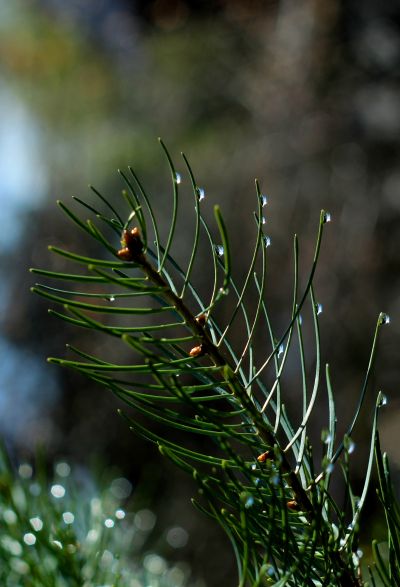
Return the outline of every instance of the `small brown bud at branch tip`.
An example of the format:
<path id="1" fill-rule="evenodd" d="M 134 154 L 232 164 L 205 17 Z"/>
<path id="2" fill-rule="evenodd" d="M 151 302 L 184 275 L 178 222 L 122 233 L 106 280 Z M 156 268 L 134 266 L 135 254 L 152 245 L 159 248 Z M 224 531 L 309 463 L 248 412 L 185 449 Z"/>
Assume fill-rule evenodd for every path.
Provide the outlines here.
<path id="1" fill-rule="evenodd" d="M 271 458 L 271 456 L 270 451 L 267 451 L 261 454 L 257 457 L 257 461 L 260 463 L 264 463 L 266 460 Z"/>
<path id="2" fill-rule="evenodd" d="M 197 321 L 199 325 L 204 326 L 206 324 L 207 318 L 206 314 L 204 313 L 202 314 L 200 314 L 197 318 L 196 316 L 196 321 Z"/>
<path id="3" fill-rule="evenodd" d="M 121 241 L 123 248 L 117 252 L 117 256 L 122 259 L 128 261 L 137 261 L 141 257 L 143 249 L 143 245 L 140 234 L 140 230 L 135 226 L 131 231 L 124 230 L 123 235 Z"/>
<path id="4" fill-rule="evenodd" d="M 132 261 L 132 255 L 128 247 L 121 248 L 123 249 L 118 250 L 117 255 L 121 260 L 128 261 Z"/>
<path id="5" fill-rule="evenodd" d="M 197 357 L 202 355 L 204 351 L 202 345 L 200 345 L 195 347 L 194 347 L 190 350 L 189 355 L 192 357 Z"/>
<path id="6" fill-rule="evenodd" d="M 287 508 L 291 510 L 299 510 L 297 501 L 293 500 L 291 500 L 287 502 Z"/>

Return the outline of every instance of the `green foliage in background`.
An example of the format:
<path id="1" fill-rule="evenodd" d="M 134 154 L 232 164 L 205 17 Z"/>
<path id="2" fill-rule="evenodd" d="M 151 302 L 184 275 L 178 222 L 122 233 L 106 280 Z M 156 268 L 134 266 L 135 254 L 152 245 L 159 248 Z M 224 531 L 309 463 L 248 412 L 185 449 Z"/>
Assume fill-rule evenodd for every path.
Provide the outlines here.
<path id="1" fill-rule="evenodd" d="M 54 476 L 49 477 L 39 459 L 35 467 L 28 463 L 21 463 L 16 472 L 9 462 L 6 453 L 2 450 L 0 464 L 0 584 L 5 587 L 98 587 L 102 586 L 141 587 L 149 585 L 161 587 L 175 587 L 188 584 L 188 565 L 169 565 L 164 558 L 148 550 L 148 539 L 155 522 L 155 516 L 150 510 L 142 509 L 136 512 L 120 505 L 126 503 L 132 488 L 128 480 L 121 478 L 114 479 L 100 490 L 85 470 L 72 471 L 68 463 L 60 462 L 55 465 Z"/>
<path id="2" fill-rule="evenodd" d="M 344 436 L 337 436 L 334 394 L 328 365 L 322 366 L 319 323 L 322 310 L 315 291 L 314 280 L 324 231 L 331 218 L 329 212 L 321 211 L 313 259 L 303 285 L 299 268 L 299 244 L 296 236 L 293 245 L 293 285 L 289 323 L 278 329 L 269 313 L 266 297 L 269 238 L 265 231 L 264 209 L 269 200 L 256 183 L 254 206 L 255 234 L 253 244 L 242 243 L 240 233 L 234 235 L 242 248 L 249 247 L 249 264 L 243 281 L 239 282 L 227 229 L 220 208 L 215 205 L 212 225 L 203 210 L 207 203 L 204 191 L 197 183 L 188 161 L 183 157 L 190 182 L 195 213 L 192 245 L 185 250 L 179 240 L 179 216 L 181 177 L 162 142 L 172 181 L 172 212 L 165 238 L 160 238 L 165 229 L 135 171 L 121 172 L 127 188 L 123 193 L 125 212 L 115 208 L 97 190 L 88 202 L 75 198 L 93 217 L 87 220 L 61 202 L 60 207 L 72 221 L 105 249 L 106 257 L 91 258 L 82 253 L 51 246 L 53 252 L 76 265 L 76 269 L 63 271 L 33 270 L 36 274 L 60 282 L 59 286 L 40 284 L 32 290 L 61 307 L 49 311 L 70 324 L 93 331 L 93 345 L 106 334 L 117 341 L 112 358 L 70 346 L 71 358 L 50 358 L 50 362 L 76 370 L 107 388 L 130 407 L 125 416 L 133 432 L 158 445 L 159 451 L 195 478 L 200 492 L 193 505 L 222 526 L 231 542 L 236 557 L 240 587 L 268 585 L 283 586 L 357 586 L 368 584 L 400 585 L 398 537 L 399 519 L 388 475 L 386 458 L 381 457 L 377 436 L 378 410 L 387 403 L 385 396 L 379 391 L 371 418 L 371 439 L 364 484 L 357 496 L 350 480 L 350 460 L 355 447 L 352 437 L 369 386 L 380 329 L 390 321 L 386 314 L 379 315 L 372 341 L 371 351 L 357 406 Z M 359 527 L 377 452 L 381 500 L 387 515 L 388 554 L 375 543 L 376 569 L 363 569 L 359 543 Z M 318 397 L 324 395 L 328 405 L 328 418 L 320 428 L 321 442 L 310 442 L 312 416 Z M 299 390 L 293 415 L 285 392 L 285 369 L 298 370 Z M 334 475 L 344 486 L 344 497 L 339 501 L 332 496 L 331 483 Z M 208 263 L 198 264 L 199 251 L 208 248 Z M 203 294 L 200 277 L 209 283 L 209 292 Z M 234 334 L 238 327 L 244 334 L 242 339 Z M 183 267 L 176 261 L 186 256 Z"/>

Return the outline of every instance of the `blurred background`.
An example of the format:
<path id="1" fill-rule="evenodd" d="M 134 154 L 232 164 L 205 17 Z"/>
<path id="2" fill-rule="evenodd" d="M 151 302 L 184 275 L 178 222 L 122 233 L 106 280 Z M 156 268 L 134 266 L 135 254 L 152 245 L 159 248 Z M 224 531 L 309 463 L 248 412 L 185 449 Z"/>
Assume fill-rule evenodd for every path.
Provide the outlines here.
<path id="1" fill-rule="evenodd" d="M 49 458 L 64 457 L 88 467 L 100 454 L 103 465 L 117 467 L 137 486 L 142 506 L 155 509 L 161 534 L 177 524 L 188 532 L 188 539 L 168 546 L 168 556 L 189 559 L 195 576 L 203 576 L 206 586 L 233 584 L 234 565 L 226 538 L 190 507 L 189 497 L 196 491 L 192 481 L 158 458 L 157 450 L 133 437 L 116 413 L 117 401 L 103 390 L 75 375 L 44 363 L 46 355 L 64 356 L 66 341 L 80 345 L 87 334 L 71 330 L 47 315 L 47 303 L 28 292 L 34 280 L 27 270 L 32 266 L 49 268 L 55 262 L 47 252 L 47 244 L 61 244 L 78 251 L 81 236 L 56 208 L 56 198 L 69 202 L 71 194 L 84 197 L 91 182 L 104 194 L 116 200 L 123 186 L 116 170 L 133 164 L 159 210 L 168 210 L 170 191 L 167 168 L 156 139 L 162 135 L 179 169 L 181 150 L 189 157 L 200 185 L 206 189 L 206 207 L 220 202 L 232 234 L 252 243 L 255 176 L 269 197 L 267 227 L 271 240 L 268 297 L 277 326 L 284 326 L 290 312 L 293 233 L 299 234 L 304 280 L 311 261 L 320 209 L 328 209 L 333 219 L 327 230 L 315 287 L 325 310 L 321 318 L 324 359 L 330 362 L 342 430 L 348 421 L 362 383 L 377 317 L 381 310 L 391 315 L 391 327 L 382 332 L 377 363 L 363 419 L 366 428 L 357 432 L 359 459 L 354 475 L 363 479 L 371 407 L 378 389 L 385 391 L 391 408 L 381 418 L 382 441 L 396 467 L 400 466 L 399 420 L 400 248 L 400 4 L 394 0 L 383 3 L 372 0 L 224 0 L 205 2 L 178 0 L 131 1 L 125 0 L 0 0 L 0 432 L 13 454 L 28 454 L 37 443 L 44 446 Z M 238 243 L 236 265 L 247 267 Z M 191 226 L 181 233 L 182 244 L 191 238 Z"/>

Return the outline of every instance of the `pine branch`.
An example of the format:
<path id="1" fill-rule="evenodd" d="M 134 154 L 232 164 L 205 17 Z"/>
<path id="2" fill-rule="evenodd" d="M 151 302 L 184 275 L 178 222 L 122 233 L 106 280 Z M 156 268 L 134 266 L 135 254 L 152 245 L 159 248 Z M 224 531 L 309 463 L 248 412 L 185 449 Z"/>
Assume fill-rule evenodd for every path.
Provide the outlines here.
<path id="1" fill-rule="evenodd" d="M 131 246 L 127 245 L 128 251 L 122 249 L 119 254 L 123 251 L 123 256 L 136 264 L 153 284 L 161 289 L 164 300 L 177 310 L 185 323 L 199 340 L 200 344 L 191 351 L 196 350 L 196 356 L 203 355 L 208 355 L 215 366 L 221 367 L 232 394 L 248 412 L 253 419 L 258 435 L 268 449 L 277 448 L 278 455 L 283 473 L 288 476 L 288 483 L 293 492 L 293 505 L 296 504 L 296 508 L 304 512 L 309 523 L 314 523 L 315 511 L 313 505 L 294 472 L 290 466 L 285 454 L 278 444 L 276 438 L 271 430 L 266 427 L 265 422 L 249 396 L 240 380 L 219 350 L 213 343 L 207 331 L 202 323 L 196 319 L 180 297 L 173 292 L 160 274 L 147 259 L 143 252 L 143 244 L 140 239 L 138 228 L 133 228 L 130 236 L 125 236 L 127 243 L 131 242 Z M 331 553 L 332 563 L 339 571 L 340 584 L 344 587 L 355 587 L 360 585 L 358 579 L 351 575 L 341 559 L 338 553 Z"/>
<path id="2" fill-rule="evenodd" d="M 170 256 L 178 225 L 179 186 L 181 179 L 163 143 L 172 180 L 172 214 L 166 245 L 162 246 L 156 215 L 143 186 L 134 171 L 130 169 L 134 182 L 121 171 L 129 191 L 122 194 L 131 209 L 127 220 L 95 190 L 100 200 L 116 217 L 109 218 L 93 205 L 78 200 L 115 234 L 123 234 L 120 249 L 90 220 L 85 222 L 62 203 L 61 208 L 70 219 L 116 258 L 112 261 L 93 258 L 52 247 L 53 252 L 88 268 L 90 275 L 34 270 L 45 277 L 79 284 L 79 290 L 38 285 L 33 290 L 65 308 L 63 313 L 51 310 L 53 314 L 74 325 L 118 338 L 135 352 L 143 361 L 135 364 L 119 365 L 71 347 L 80 360 L 48 359 L 54 363 L 73 368 L 109 389 L 149 422 L 125 416 L 135 433 L 158 445 L 162 453 L 195 478 L 202 496 L 202 502 L 194 501 L 196 506 L 220 524 L 229 536 L 237 559 L 240 587 L 247 585 L 331 585 L 357 587 L 363 583 L 355 553 L 359 520 L 371 477 L 378 411 L 383 403 L 380 395 L 374 409 L 370 452 L 365 483 L 360 500 L 356 503 L 348 476 L 349 456 L 352 450 L 351 436 L 364 402 L 372 371 L 380 327 L 389 321 L 385 314 L 380 315 L 376 327 L 368 367 L 356 410 L 346 436 L 337 443 L 334 398 L 328 366 L 326 372 L 329 412 L 328 430 L 323 435 L 326 451 L 319 470 L 308 439 L 308 427 L 320 390 L 320 359 L 319 314 L 322 308 L 316 301 L 313 283 L 320 252 L 324 225 L 331 220 L 328 212 L 321 212 L 313 261 L 304 290 L 299 293 L 297 236 L 294 241 L 294 281 L 291 317 L 282 335 L 275 339 L 265 300 L 266 249 L 271 240 L 263 231 L 262 209 L 267 202 L 256 181 L 257 210 L 254 215 L 257 229 L 254 249 L 243 286 L 239 287 L 234 281 L 228 233 L 219 206 L 213 210 L 222 245 L 217 245 L 201 212 L 204 190 L 198 186 L 188 160 L 184 157 L 191 181 L 196 217 L 193 243 L 186 271 Z M 295 344 L 297 336 L 303 391 L 303 413 L 300 425 L 293 427 L 284 407 L 281 380 L 290 347 Z M 212 256 L 212 291 L 209 303 L 205 303 L 198 294 L 193 279 L 201 235 L 206 237 Z M 316 348 L 316 363 L 312 392 L 308 395 L 301 312 L 308 300 L 311 304 Z M 329 492 L 329 484 L 335 462 L 341 463 L 350 510 L 337 505 Z M 272 350 L 257 367 L 258 353 L 254 345 L 256 329 L 264 329 L 267 325 Z M 217 452 L 189 448 L 182 436 L 174 440 L 174 432 L 211 439 Z M 239 353 L 230 341 L 230 336 L 240 314 L 243 318 L 247 337 Z M 225 326 L 221 328 L 214 316 L 216 306 L 230 299 L 234 296 L 233 309 Z M 103 321 L 101 314 L 111 317 L 131 316 L 138 320 L 150 315 L 156 323 L 120 325 Z M 256 287 L 257 300 L 252 319 L 247 298 L 250 286 Z M 275 371 L 275 380 L 269 390 L 263 378 L 268 368 Z M 130 306 L 129 301 L 148 295 L 151 305 Z M 164 436 L 154 432 L 150 422 L 157 422 L 166 431 Z M 102 298 L 111 301 L 125 300 L 125 305 L 98 303 Z M 146 218 L 150 219 L 156 252 L 149 246 L 152 236 Z M 92 287 L 113 287 L 112 291 L 86 291 Z M 147 380 L 131 379 L 132 374 L 147 376 Z M 261 256 L 261 279 L 256 275 Z M 189 352 L 186 348 L 187 342 L 193 345 Z"/>

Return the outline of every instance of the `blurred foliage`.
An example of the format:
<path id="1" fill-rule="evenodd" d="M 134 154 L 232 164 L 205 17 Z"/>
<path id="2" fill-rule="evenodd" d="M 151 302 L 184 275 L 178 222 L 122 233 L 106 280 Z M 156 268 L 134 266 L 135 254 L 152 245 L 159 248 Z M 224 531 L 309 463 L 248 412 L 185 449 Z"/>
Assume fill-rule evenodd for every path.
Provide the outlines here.
<path id="1" fill-rule="evenodd" d="M 107 584 L 122 587 L 141 587 L 148 585 L 163 587 L 175 587 L 192 584 L 189 580 L 190 570 L 187 564 L 169 564 L 163 557 L 149 550 L 151 533 L 155 525 L 155 515 L 148 509 L 132 511 L 132 503 L 127 503 L 133 486 L 127 479 L 119 477 L 100 487 L 84 469 L 71 470 L 70 464 L 63 462 L 56 463 L 53 476 L 48 476 L 40 457 L 34 466 L 26 462 L 20 464 L 16 471 L 9 462 L 6 452 L 2 448 L 0 466 L 0 580 L 3 587 L 90 587 Z M 174 542 L 185 537 L 183 528 L 175 528 Z"/>

